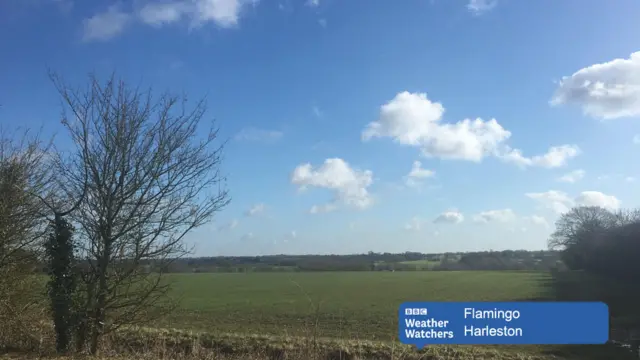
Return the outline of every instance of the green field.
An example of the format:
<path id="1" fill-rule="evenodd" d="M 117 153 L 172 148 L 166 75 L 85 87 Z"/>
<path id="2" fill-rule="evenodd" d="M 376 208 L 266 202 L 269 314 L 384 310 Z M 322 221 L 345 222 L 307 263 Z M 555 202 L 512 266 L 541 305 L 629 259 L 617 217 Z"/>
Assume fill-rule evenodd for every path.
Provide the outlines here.
<path id="1" fill-rule="evenodd" d="M 180 309 L 162 322 L 163 326 L 212 332 L 285 335 L 331 337 L 373 340 L 393 340 L 397 333 L 397 311 L 400 304 L 406 301 L 479 301 L 524 300 L 539 298 L 545 291 L 544 284 L 548 278 L 547 274 L 527 272 L 475 272 L 343 272 L 305 273 L 253 273 L 177 274 L 171 275 L 170 279 L 173 284 L 173 296 L 180 299 Z"/>
<path id="2" fill-rule="evenodd" d="M 417 269 L 430 269 L 437 265 L 441 263 L 440 261 L 428 260 L 415 260 L 411 261 L 403 261 L 398 264 L 413 266 Z"/>

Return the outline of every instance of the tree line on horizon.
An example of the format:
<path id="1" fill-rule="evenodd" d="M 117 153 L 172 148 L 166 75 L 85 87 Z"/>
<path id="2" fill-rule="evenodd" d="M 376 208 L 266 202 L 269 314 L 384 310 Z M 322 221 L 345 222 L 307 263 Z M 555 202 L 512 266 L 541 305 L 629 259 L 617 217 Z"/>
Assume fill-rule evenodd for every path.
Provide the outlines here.
<path id="1" fill-rule="evenodd" d="M 177 259 L 164 270 L 169 273 L 246 272 L 302 272 L 325 271 L 442 271 L 465 270 L 517 270 L 548 271 L 557 267 L 560 256 L 559 252 L 543 250 L 536 251 L 518 250 L 499 251 L 432 253 L 407 252 L 401 253 L 380 253 L 370 252 L 363 254 L 335 255 L 283 255 L 194 257 L 188 257 Z M 149 262 L 148 267 L 152 271 L 156 268 L 153 264 Z"/>

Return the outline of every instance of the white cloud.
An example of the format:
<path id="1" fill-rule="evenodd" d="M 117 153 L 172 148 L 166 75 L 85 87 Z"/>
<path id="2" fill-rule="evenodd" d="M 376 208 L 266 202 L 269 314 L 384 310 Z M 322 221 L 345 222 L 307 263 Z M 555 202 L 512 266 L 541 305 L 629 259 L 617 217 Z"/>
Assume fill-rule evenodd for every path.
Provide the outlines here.
<path id="1" fill-rule="evenodd" d="M 464 218 L 463 214 L 455 210 L 451 210 L 443 213 L 436 217 L 433 222 L 436 223 L 458 223 L 463 222 Z"/>
<path id="2" fill-rule="evenodd" d="M 379 118 L 366 126 L 361 135 L 363 141 L 368 141 L 374 138 L 388 137 L 403 145 L 419 147 L 424 156 L 445 159 L 479 162 L 487 156 L 495 156 L 507 162 L 511 162 L 521 166 L 559 167 L 565 165 L 568 159 L 579 154 L 579 149 L 574 145 L 552 146 L 547 153 L 529 158 L 524 157 L 520 150 L 510 148 L 504 143 L 512 134 L 503 128 L 495 119 L 485 121 L 479 118 L 474 120 L 465 119 L 456 123 L 441 123 L 445 108 L 439 103 L 430 101 L 425 93 L 410 93 L 405 91 L 397 94 L 391 101 L 381 106 Z"/>
<path id="3" fill-rule="evenodd" d="M 246 216 L 254 216 L 263 213 L 265 209 L 265 205 L 261 203 L 253 205 L 250 209 L 248 209 L 245 213 Z"/>
<path id="4" fill-rule="evenodd" d="M 98 14 L 84 21 L 84 40 L 107 40 L 121 34 L 127 25 L 135 19 L 154 27 L 158 27 L 186 20 L 191 28 L 196 28 L 208 23 L 213 23 L 222 28 L 229 28 L 237 26 L 241 15 L 247 6 L 257 4 L 258 0 L 177 0 L 175 1 L 160 1 L 148 2 L 134 13 L 129 13 L 121 11 L 119 3 L 108 8 L 106 12 Z"/>
<path id="5" fill-rule="evenodd" d="M 270 130 L 260 129 L 253 127 L 248 127 L 243 129 L 234 137 L 238 141 L 242 141 L 265 142 L 270 143 L 281 139 L 283 135 L 283 132 L 274 130 Z"/>
<path id="6" fill-rule="evenodd" d="M 237 25 L 241 14 L 248 5 L 255 5 L 258 0 L 180 0 L 174 1 L 150 2 L 141 7 L 135 14 L 135 18 L 146 24 L 157 27 L 185 20 L 189 22 L 191 28 L 195 28 L 211 22 L 222 28 L 230 28 Z M 109 7 L 106 12 L 97 14 L 84 20 L 83 41 L 102 40 L 107 40 L 119 35 L 124 31 L 125 27 L 134 20 L 134 14 L 122 11 L 119 3 Z"/>
<path id="7" fill-rule="evenodd" d="M 435 171 L 430 170 L 422 168 L 422 165 L 420 161 L 413 161 L 412 168 L 408 175 L 404 178 L 407 186 L 414 187 L 420 185 L 421 180 L 435 176 Z"/>
<path id="8" fill-rule="evenodd" d="M 575 199 L 571 199 L 566 193 L 553 190 L 541 193 L 527 193 L 526 196 L 537 201 L 545 207 L 552 210 L 558 214 L 566 213 L 572 206 L 598 206 L 609 209 L 617 209 L 620 205 L 620 201 L 615 196 L 607 195 L 597 191 L 582 191 Z"/>
<path id="9" fill-rule="evenodd" d="M 556 213 L 560 214 L 568 211 L 573 204 L 572 200 L 566 193 L 554 190 L 549 191 L 540 193 L 526 193 L 525 196 L 535 200 L 545 207 L 552 210 Z"/>
<path id="10" fill-rule="evenodd" d="M 614 180 L 621 181 L 630 182 L 634 182 L 637 180 L 636 177 L 632 176 L 628 176 L 620 173 L 616 174 L 605 174 L 597 177 L 597 180 L 600 181 Z"/>
<path id="11" fill-rule="evenodd" d="M 157 27 L 167 24 L 173 23 L 181 20 L 185 14 L 191 10 L 188 2 L 161 2 L 159 3 L 150 3 L 141 8 L 138 14 L 140 18 L 144 23 Z"/>
<path id="12" fill-rule="evenodd" d="M 536 225 L 544 226 L 545 227 L 549 227 L 549 224 L 546 219 L 542 216 L 537 215 L 533 215 L 524 219 L 527 220 Z"/>
<path id="13" fill-rule="evenodd" d="M 232 27 L 237 25 L 242 11 L 249 5 L 255 5 L 257 0 L 191 0 L 192 3 L 195 3 L 195 10 L 192 15 L 192 26 L 199 26 L 208 22 L 212 22 L 221 27 L 226 28 Z"/>
<path id="14" fill-rule="evenodd" d="M 303 190 L 309 187 L 315 187 L 328 189 L 334 191 L 334 198 L 332 203 L 312 208 L 316 213 L 322 210 L 334 210 L 339 203 L 352 207 L 360 209 L 365 209 L 372 205 L 373 200 L 367 189 L 373 183 L 373 173 L 369 170 L 362 171 L 351 168 L 347 162 L 339 158 L 331 158 L 325 160 L 323 165 L 315 169 L 309 163 L 300 165 L 294 170 L 291 176 L 291 183 L 297 185 Z"/>
<path id="15" fill-rule="evenodd" d="M 606 195 L 597 191 L 583 191 L 575 200 L 576 203 L 581 206 L 599 206 L 607 209 L 614 210 L 618 209 L 620 206 L 620 200 L 615 197 L 616 196 Z"/>
<path id="16" fill-rule="evenodd" d="M 119 4 L 116 4 L 109 7 L 105 12 L 96 14 L 93 16 L 83 21 L 84 32 L 83 33 L 83 41 L 94 41 L 92 40 L 104 41 L 120 35 L 124 30 L 126 26 L 130 23 L 131 19 L 130 15 L 122 11 Z"/>
<path id="17" fill-rule="evenodd" d="M 498 1 L 496 0 L 469 0 L 467 5 L 467 9 L 475 15 L 480 15 L 492 9 L 497 5 Z"/>
<path id="18" fill-rule="evenodd" d="M 579 170 L 575 170 L 568 173 L 558 178 L 557 180 L 561 182 L 574 183 L 580 180 L 584 177 L 586 173 L 584 170 L 580 169 Z"/>
<path id="19" fill-rule="evenodd" d="M 491 222 L 509 222 L 515 220 L 515 213 L 510 209 L 503 209 L 499 210 L 495 210 L 485 211 L 473 216 L 473 220 L 476 222 L 488 223 Z"/>
<path id="20" fill-rule="evenodd" d="M 633 138 L 632 140 L 634 144 L 640 144 L 640 134 L 636 134 Z"/>
<path id="21" fill-rule="evenodd" d="M 496 155 L 505 162 L 510 162 L 522 167 L 529 166 L 537 166 L 545 168 L 556 168 L 564 166 L 567 164 L 568 160 L 579 155 L 581 150 L 575 145 L 562 145 L 560 146 L 553 146 L 543 155 L 538 155 L 528 158 L 523 156 L 520 150 L 505 147 L 502 153 Z"/>
<path id="22" fill-rule="evenodd" d="M 580 106 L 585 114 L 600 119 L 612 119 L 624 117 L 631 117 L 640 115 L 640 52 L 634 52 L 626 59 L 619 58 L 606 62 L 592 65 L 579 70 L 570 76 L 564 76 L 559 83 L 555 93 L 550 102 L 552 105 L 573 104 Z"/>

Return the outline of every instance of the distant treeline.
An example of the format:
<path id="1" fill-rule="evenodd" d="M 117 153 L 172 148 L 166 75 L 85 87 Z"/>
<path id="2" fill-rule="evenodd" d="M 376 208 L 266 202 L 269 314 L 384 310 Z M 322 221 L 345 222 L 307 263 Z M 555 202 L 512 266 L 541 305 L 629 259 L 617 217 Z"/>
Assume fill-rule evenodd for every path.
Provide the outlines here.
<path id="1" fill-rule="evenodd" d="M 459 270 L 523 270 L 548 271 L 559 266 L 560 253 L 555 251 L 543 251 L 508 250 L 504 251 L 495 251 L 459 253 L 426 254 L 414 252 L 398 253 L 400 254 L 370 252 L 366 254 L 342 255 L 271 255 L 267 256 L 209 257 L 187 258 L 176 259 L 162 271 L 174 273 L 201 272 L 302 272 L 325 271 L 436 271 Z M 146 264 L 150 271 L 155 271 L 152 264 Z"/>

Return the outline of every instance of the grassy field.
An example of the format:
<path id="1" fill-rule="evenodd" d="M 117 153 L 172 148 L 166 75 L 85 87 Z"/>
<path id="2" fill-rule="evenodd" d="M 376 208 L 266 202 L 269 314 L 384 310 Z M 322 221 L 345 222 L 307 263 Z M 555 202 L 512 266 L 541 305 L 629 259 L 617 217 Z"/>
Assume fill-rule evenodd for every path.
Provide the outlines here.
<path id="1" fill-rule="evenodd" d="M 224 360 L 248 359 L 255 360 L 278 359 L 395 359 L 400 360 L 435 359 L 516 359 L 521 360 L 582 359 L 631 359 L 628 352 L 605 346 L 431 346 L 421 351 L 397 343 L 397 309 L 404 301 L 509 301 L 532 300 L 607 300 L 614 316 L 633 314 L 626 299 L 621 304 L 619 295 L 606 299 L 593 289 L 600 288 L 610 295 L 621 294 L 610 279 L 598 284 L 569 276 L 559 280 L 547 273 L 498 271 L 492 272 L 469 271 L 461 272 L 396 272 L 250 273 L 214 273 L 174 274 L 167 276 L 173 287 L 172 297 L 180 303 L 178 309 L 167 317 L 148 328 L 123 330 L 113 334 L 109 348 L 115 349 L 114 357 L 135 350 L 134 358 L 165 359 L 170 351 L 191 356 Z"/>
<path id="2" fill-rule="evenodd" d="M 397 333 L 397 311 L 400 304 L 406 301 L 478 301 L 523 300 L 538 298 L 544 292 L 545 274 L 524 272 L 353 272 L 337 273 L 256 273 L 172 275 L 170 279 L 174 288 L 174 296 L 180 298 L 180 309 L 169 318 L 164 320 L 164 324 L 176 328 L 223 332 L 283 335 L 301 335 L 312 330 L 316 336 L 374 340 L 393 340 Z"/>
<path id="3" fill-rule="evenodd" d="M 440 261 L 428 260 L 415 260 L 411 261 L 403 261 L 399 263 L 403 265 L 408 265 L 416 268 L 417 269 L 427 269 L 425 270 L 431 269 L 435 266 L 441 263 Z"/>
<path id="4" fill-rule="evenodd" d="M 369 352 L 388 353 L 397 339 L 397 308 L 404 301 L 487 301 L 558 300 L 554 281 L 549 274 L 532 272 L 480 272 L 426 272 L 419 272 L 234 273 L 200 274 L 175 274 L 170 276 L 176 298 L 180 299 L 180 309 L 156 325 L 167 328 L 202 331 L 215 338 L 235 339 L 239 342 L 263 342 L 262 347 L 301 348 L 296 343 L 311 338 L 327 341 L 343 341 L 343 345 L 326 345 L 332 347 L 353 349 L 359 346 Z M 444 355 L 434 355 L 432 359 L 485 358 L 508 359 L 624 359 L 628 354 L 600 346 L 579 347 L 523 346 L 474 346 L 440 347 L 428 347 L 427 352 L 438 352 Z M 579 289 L 572 287 L 571 294 L 578 297 Z"/>

